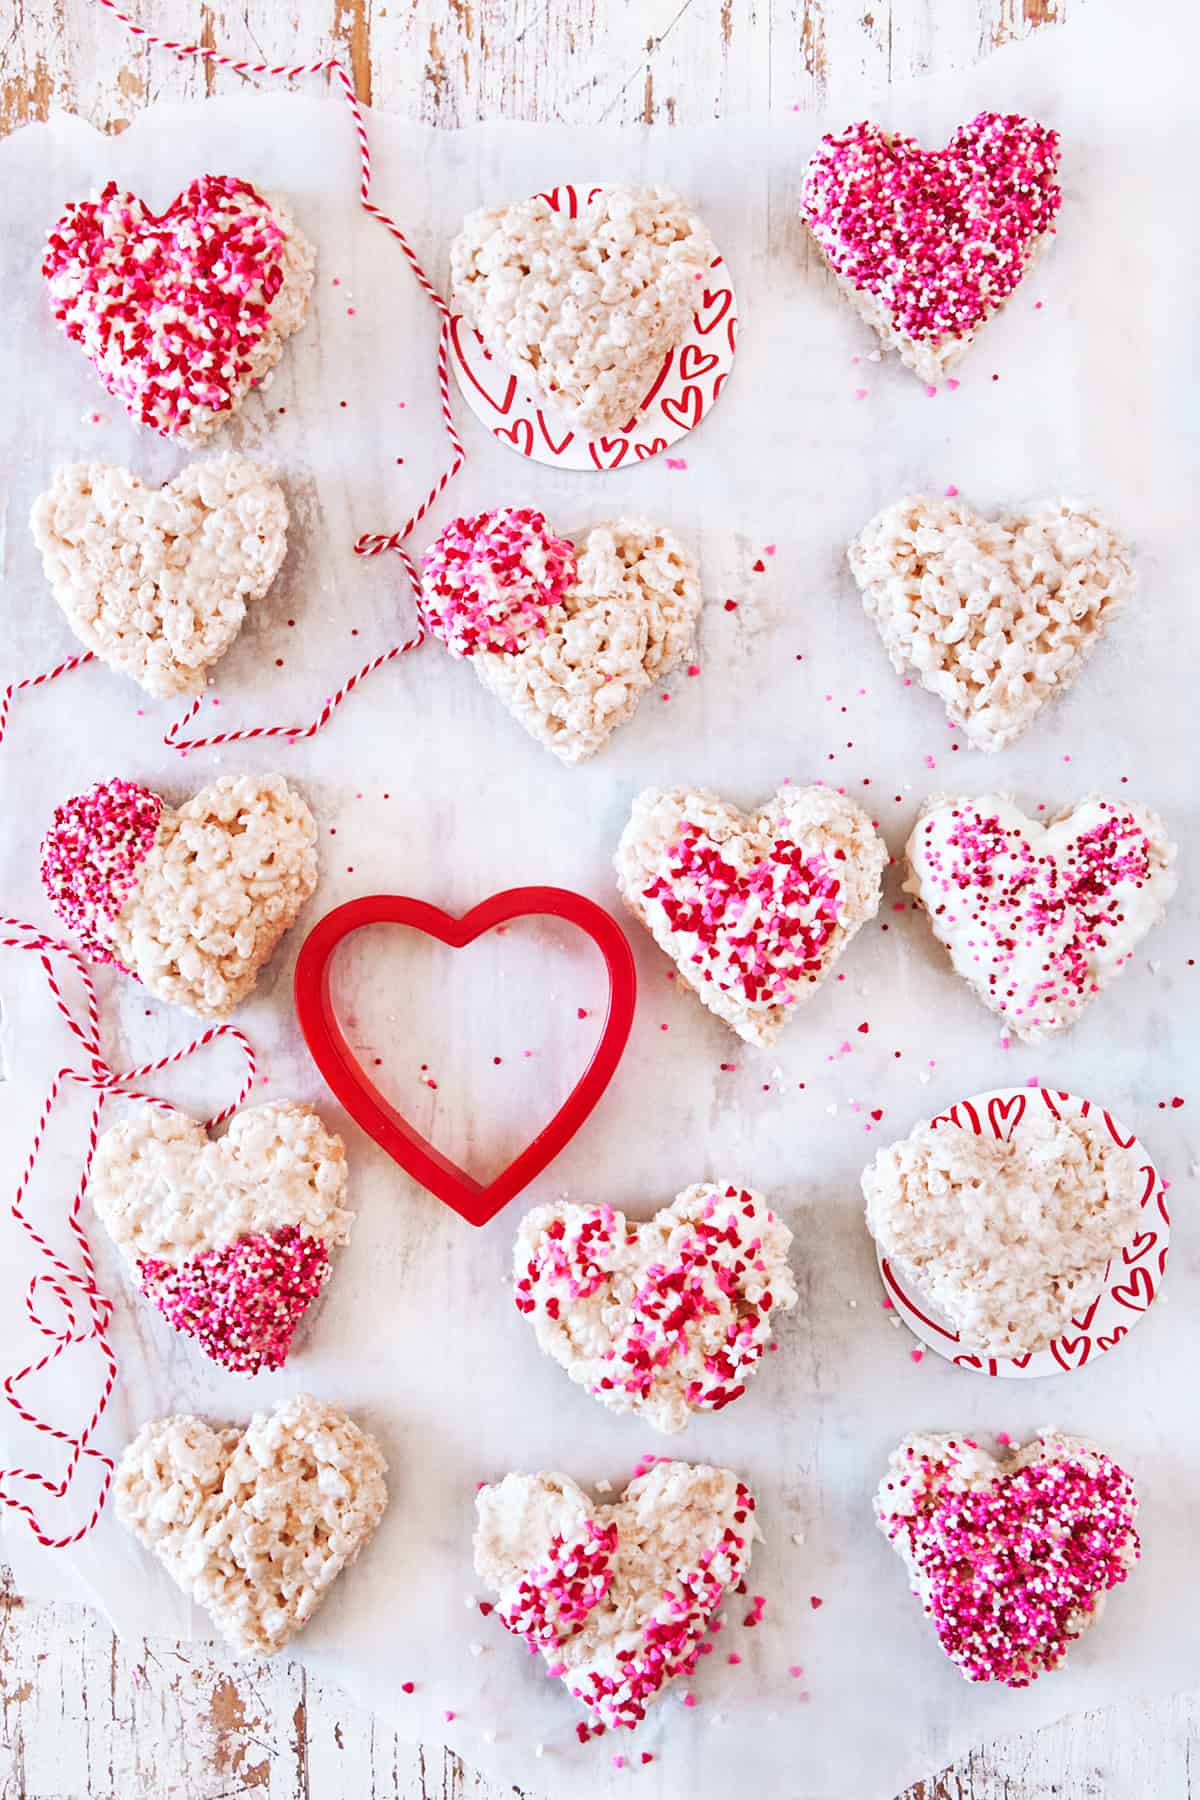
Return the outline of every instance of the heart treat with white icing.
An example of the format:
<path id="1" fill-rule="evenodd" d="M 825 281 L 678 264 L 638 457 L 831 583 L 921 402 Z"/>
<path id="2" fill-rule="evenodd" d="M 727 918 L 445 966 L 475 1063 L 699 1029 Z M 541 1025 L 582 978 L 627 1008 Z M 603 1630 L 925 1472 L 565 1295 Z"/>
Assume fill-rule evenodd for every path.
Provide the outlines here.
<path id="1" fill-rule="evenodd" d="M 645 1224 L 635 1223 L 610 1207 L 554 1203 L 533 1209 L 521 1223 L 514 1250 L 514 1297 L 517 1308 L 532 1324 L 540 1347 L 601 1402 L 616 1412 L 632 1412 L 663 1433 L 681 1432 L 695 1412 L 720 1410 L 744 1394 L 746 1381 L 771 1341 L 773 1313 L 794 1307 L 798 1297 L 787 1257 L 792 1235 L 759 1194 L 732 1184 L 701 1183 L 687 1189 Z"/>
<path id="2" fill-rule="evenodd" d="M 702 596 L 696 563 L 670 531 L 641 521 L 622 519 L 592 527 L 575 540 L 555 535 L 542 513 L 528 508 L 507 508 L 452 520 L 422 558 L 422 611 L 430 629 L 456 657 L 469 658 L 481 682 L 502 701 L 530 734 L 570 765 L 594 755 L 617 727 L 629 719 L 648 689 L 676 666 L 692 647 Z"/>
<path id="3" fill-rule="evenodd" d="M 202 691 L 208 670 L 235 640 L 250 604 L 266 595 L 284 559 L 288 521 L 287 503 L 270 470 L 242 456 L 230 455 L 192 464 L 163 487 L 148 487 L 125 468 L 99 463 L 60 466 L 32 509 L 31 526 L 53 594 L 79 641 L 112 668 L 131 677 L 157 699 Z"/>
<path id="4" fill-rule="evenodd" d="M 209 174 L 192 181 L 161 214 L 152 213 L 141 199 L 109 182 L 96 200 L 71 203 L 50 233 L 41 267 L 57 322 L 93 364 L 103 384 L 137 422 L 161 434 L 196 443 L 213 435 L 278 363 L 285 341 L 303 325 L 313 281 L 315 254 L 282 198 L 264 198 L 245 180 Z"/>
<path id="5" fill-rule="evenodd" d="M 931 797 L 908 840 L 906 891 L 916 896 L 958 974 L 1024 1041 L 1035 1042 L 1069 1027 L 1130 960 L 1142 939 L 1161 917 L 1176 888 L 1175 849 L 1159 816 L 1136 803 L 1089 798 L 1042 823 L 1026 817 L 1006 795 L 987 794 L 977 797 Z"/>
<path id="6" fill-rule="evenodd" d="M 667 356 L 687 334 L 702 291 L 703 278 L 719 255 L 706 227 L 677 195 L 663 188 L 582 188 L 579 209 L 557 208 L 546 195 L 469 215 L 451 246 L 452 300 L 492 354 L 540 393 L 559 416 L 592 435 L 619 431 L 634 421 Z"/>
<path id="7" fill-rule="evenodd" d="M 614 858 L 621 895 L 702 1002 L 747 1042 L 769 1047 L 800 1004 L 811 996 L 858 930 L 877 913 L 887 850 L 866 812 L 855 802 L 824 786 L 784 787 L 769 801 L 748 815 L 706 790 L 645 790 L 637 799 Z"/>
<path id="8" fill-rule="evenodd" d="M 139 1288 L 175 1330 L 194 1340 L 209 1358 L 235 1373 L 249 1375 L 283 1366 L 299 1323 L 330 1277 L 332 1249 L 347 1242 L 354 1215 L 344 1207 L 347 1179 L 345 1148 L 309 1105 L 273 1101 L 236 1113 L 223 1137 L 211 1140 L 202 1125 L 178 1110 L 146 1105 L 101 1136 L 89 1177 L 89 1195 L 96 1212 L 133 1271 Z"/>
<path id="9" fill-rule="evenodd" d="M 1020 115 L 985 112 L 956 130 L 944 150 L 926 150 L 914 139 L 864 121 L 825 137 L 807 167 L 800 212 L 845 298 L 901 360 L 927 382 L 937 382 L 956 363 L 988 318 L 1009 299 L 1051 236 L 1061 203 L 1058 133 Z"/>
<path id="10" fill-rule="evenodd" d="M 260 971 L 315 889 L 317 877 L 316 825 L 305 802 L 280 775 L 221 777 L 175 810 L 150 789 L 118 778 L 95 786 L 58 806 L 41 847 L 41 880 L 56 914 L 94 960 L 113 964 L 157 995 L 203 1018 L 223 1019 L 252 991 Z"/>
<path id="11" fill-rule="evenodd" d="M 1137 585 L 1127 546 L 1096 513 L 1063 500 L 1040 502 L 990 520 L 959 499 L 935 500 L 918 494 L 884 508 L 849 546 L 848 560 L 867 613 L 877 627 L 894 669 L 915 678 L 942 701 L 948 716 L 975 748 L 991 752 L 1005 747 L 1026 730 L 1047 700 L 1067 688 Z"/>
<path id="12" fill-rule="evenodd" d="M 512 1474 L 478 1492 L 474 1551 L 476 1573 L 497 1596 L 496 1611 L 502 1624 L 534 1649 L 588 1711 L 593 1729 L 637 1726 L 668 1684 L 696 1668 L 714 1612 L 745 1578 L 758 1532 L 753 1496 L 735 1474 L 725 1469 L 648 1458 L 616 1503 L 596 1507 L 575 1483 L 561 1474 Z"/>
<path id="13" fill-rule="evenodd" d="M 1090 1441 L 1045 1429 L 1023 1448 L 1013 1444 L 999 1460 L 970 1437 L 923 1433 L 906 1438 L 893 1453 L 873 1501 L 877 1523 L 907 1567 L 914 1595 L 934 1626 L 943 1649 L 967 1680 L 1022 1688 L 1063 1663 L 1072 1645 L 1098 1622 L 1110 1591 L 1126 1579 L 1141 1552 L 1135 1521 L 1139 1503 L 1131 1476 Z"/>
<path id="14" fill-rule="evenodd" d="M 963 1129 L 948 1115 L 918 1126 L 906 1138 L 879 1151 L 861 1177 L 867 1226 L 881 1251 L 952 1326 L 963 1349 L 986 1357 L 1013 1358 L 1044 1351 L 1101 1293 L 1110 1260 L 1138 1234 L 1146 1185 L 1134 1152 L 1118 1144 L 1100 1116 L 1085 1111 L 1056 1117 L 1047 1109 L 1028 1116 L 1018 1136 L 998 1139 Z"/>
<path id="15" fill-rule="evenodd" d="M 117 1518 L 158 1558 L 181 1589 L 209 1614 L 222 1636 L 240 1655 L 272 1655 L 307 1624 L 335 1581 L 371 1539 L 387 1504 L 386 1465 L 379 1444 L 338 1406 L 303 1395 L 253 1417 L 247 1427 L 215 1427 L 195 1415 L 174 1415 L 146 1423 L 122 1456 L 113 1484 Z"/>

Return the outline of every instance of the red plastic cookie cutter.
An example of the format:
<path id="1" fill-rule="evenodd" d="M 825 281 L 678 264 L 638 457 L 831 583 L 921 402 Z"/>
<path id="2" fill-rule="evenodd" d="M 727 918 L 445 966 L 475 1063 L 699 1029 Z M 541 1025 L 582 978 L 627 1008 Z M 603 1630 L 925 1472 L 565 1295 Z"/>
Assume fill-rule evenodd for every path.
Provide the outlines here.
<path id="1" fill-rule="evenodd" d="M 586 1121 L 610 1082 L 628 1040 L 636 1004 L 636 975 L 632 951 L 622 929 L 607 911 L 580 894 L 554 886 L 512 888 L 483 900 L 459 919 L 417 898 L 382 894 L 362 897 L 337 907 L 316 924 L 301 947 L 294 978 L 295 1011 L 307 1046 L 326 1084 L 354 1119 L 405 1171 L 470 1223 L 482 1227 L 555 1158 Z M 514 919 L 540 916 L 559 918 L 581 930 L 601 951 L 609 981 L 608 1005 L 599 1041 L 579 1080 L 547 1125 L 490 1183 L 481 1183 L 431 1145 L 381 1094 L 355 1057 L 339 1025 L 331 996 L 330 963 L 341 941 L 366 926 L 387 922 L 416 930 L 453 948 L 463 948 L 493 928 Z"/>

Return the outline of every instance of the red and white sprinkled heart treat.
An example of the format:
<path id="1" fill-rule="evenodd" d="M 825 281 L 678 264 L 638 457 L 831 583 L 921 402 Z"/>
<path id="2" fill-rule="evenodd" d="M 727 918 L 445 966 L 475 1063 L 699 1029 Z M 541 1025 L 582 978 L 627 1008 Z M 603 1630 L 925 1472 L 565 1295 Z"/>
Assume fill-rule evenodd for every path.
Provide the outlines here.
<path id="1" fill-rule="evenodd" d="M 379 1444 L 338 1406 L 303 1395 L 253 1417 L 247 1427 L 214 1427 L 195 1415 L 175 1415 L 146 1423 L 124 1453 L 113 1481 L 117 1518 L 160 1560 L 179 1587 L 208 1612 L 223 1637 L 242 1655 L 272 1655 L 306 1625 L 335 1581 L 371 1539 L 387 1504 L 386 1465 Z"/>
<path id="2" fill-rule="evenodd" d="M 877 912 L 887 852 L 868 815 L 857 803 L 824 786 L 785 787 L 753 814 L 742 813 L 707 790 L 645 790 L 636 800 L 615 857 L 619 889 L 628 907 L 647 928 L 703 1003 L 746 1041 L 766 1048 L 828 973 L 856 932 Z"/>
<path id="3" fill-rule="evenodd" d="M 175 811 L 149 789 L 118 778 L 96 786 L 58 806 L 41 848 L 41 878 L 56 914 L 95 960 L 112 963 L 156 994 L 203 1018 L 224 1018 L 251 992 L 261 969 L 314 890 L 317 877 L 316 827 L 307 805 L 281 776 L 219 778 Z"/>
<path id="4" fill-rule="evenodd" d="M 867 613 L 877 626 L 895 670 L 912 674 L 944 703 L 949 718 L 978 750 L 995 751 L 1013 742 L 1031 723 L 1046 701 L 1069 685 L 1137 584 L 1126 545 L 1096 513 L 1061 500 L 1040 502 L 993 520 L 976 513 L 960 499 L 934 500 L 918 494 L 883 509 L 848 548 L 848 560 Z"/>
<path id="5" fill-rule="evenodd" d="M 246 616 L 247 603 L 262 599 L 273 582 L 285 555 L 289 512 L 271 471 L 243 457 L 232 455 L 192 464 L 161 488 L 148 488 L 125 468 L 98 463 L 59 466 L 48 489 L 34 504 L 30 523 L 54 596 L 79 640 L 112 668 L 131 677 L 157 699 L 202 690 L 208 669 L 233 643 Z"/>
<path id="6" fill-rule="evenodd" d="M 110 181 L 96 200 L 71 203 L 50 234 L 42 265 L 56 319 L 94 365 L 106 389 L 123 404 L 133 419 L 161 434 L 198 442 L 212 435 L 277 365 L 285 340 L 302 326 L 313 282 L 315 254 L 282 198 L 263 198 L 248 182 L 227 176 L 205 175 L 191 182 L 160 215 Z"/>
<path id="7" fill-rule="evenodd" d="M 1129 961 L 1142 938 L 1160 919 L 1176 888 L 1175 849 L 1159 816 L 1143 806 L 1091 797 L 1043 823 L 1027 818 L 1006 795 L 988 794 L 978 797 L 931 797 L 908 841 L 906 891 L 917 896 L 956 970 L 1019 1037 L 1031 1043 L 1069 1027 Z"/>
<path id="8" fill-rule="evenodd" d="M 457 656 L 470 659 L 481 682 L 505 704 L 526 730 L 569 765 L 591 757 L 635 710 L 645 693 L 690 651 L 703 596 L 694 560 L 669 530 L 627 518 L 591 527 L 575 541 L 554 534 L 543 514 L 530 508 L 507 508 L 452 520 L 422 559 L 424 615 L 432 632 Z"/>
<path id="9" fill-rule="evenodd" d="M 330 1276 L 332 1248 L 347 1243 L 354 1215 L 345 1209 L 346 1165 L 344 1145 L 306 1104 L 272 1102 L 236 1113 L 224 1137 L 210 1141 L 203 1126 L 181 1112 L 147 1105 L 100 1137 L 92 1165 L 88 1191 L 97 1214 L 134 1272 L 139 1288 L 178 1332 L 194 1339 L 210 1359 L 239 1374 L 282 1367 L 301 1319 Z"/>
<path id="10" fill-rule="evenodd" d="M 868 1228 L 884 1256 L 891 1259 L 956 1331 L 962 1349 L 1001 1359 L 1042 1352 L 1102 1291 L 1110 1260 L 1139 1233 L 1145 1183 L 1136 1155 L 1116 1141 L 1100 1112 L 1056 1115 L 1047 1110 L 1030 1115 L 1018 1137 L 997 1139 L 963 1130 L 947 1117 L 917 1126 L 907 1138 L 879 1151 L 861 1178 Z"/>
<path id="11" fill-rule="evenodd" d="M 573 1481 L 561 1474 L 512 1474 L 479 1490 L 474 1548 L 476 1572 L 498 1597 L 496 1610 L 502 1624 L 545 1658 L 550 1675 L 560 1677 L 599 1727 L 636 1727 L 669 1682 L 695 1669 L 710 1620 L 725 1596 L 745 1578 L 758 1532 L 753 1496 L 735 1474 L 725 1469 L 648 1458 L 651 1465 L 634 1476 L 618 1503 L 596 1507 Z"/>
<path id="12" fill-rule="evenodd" d="M 1063 1663 L 1071 1645 L 1098 1621 L 1110 1590 L 1124 1581 L 1141 1552 L 1135 1525 L 1138 1502 L 1131 1476 L 1092 1443 L 1048 1429 L 998 1462 L 969 1437 L 920 1434 L 909 1437 L 894 1451 L 874 1501 L 877 1522 L 909 1570 L 913 1592 L 934 1624 L 941 1646 L 969 1682 L 994 1681 L 1022 1689 Z"/>
<path id="13" fill-rule="evenodd" d="M 515 1303 L 532 1324 L 540 1347 L 606 1406 L 617 1412 L 633 1412 L 660 1431 L 683 1431 L 693 1413 L 720 1410 L 738 1398 L 771 1339 L 773 1312 L 791 1310 L 798 1297 L 787 1257 L 792 1235 L 759 1194 L 732 1184 L 701 1183 L 687 1189 L 646 1224 L 636 1224 L 608 1206 L 580 1206 L 564 1202 L 537 1207 L 522 1220 L 514 1250 Z"/>
<path id="14" fill-rule="evenodd" d="M 678 196 L 668 190 L 613 187 L 579 191 L 585 198 L 576 213 L 556 209 L 544 195 L 501 208 L 480 210 L 469 216 L 451 246 L 452 301 L 491 352 L 543 395 L 556 413 L 590 434 L 619 432 L 637 416 L 667 356 L 686 335 L 696 309 L 702 279 L 719 255 L 705 226 Z"/>
<path id="15" fill-rule="evenodd" d="M 808 165 L 802 189 L 801 214 L 845 296 L 886 345 L 927 382 L 937 382 L 963 353 L 987 319 L 1011 296 L 1050 237 L 1061 202 L 1058 133 L 1020 116 L 985 112 L 956 130 L 945 150 L 927 151 L 914 139 L 862 121 L 825 137 Z"/>

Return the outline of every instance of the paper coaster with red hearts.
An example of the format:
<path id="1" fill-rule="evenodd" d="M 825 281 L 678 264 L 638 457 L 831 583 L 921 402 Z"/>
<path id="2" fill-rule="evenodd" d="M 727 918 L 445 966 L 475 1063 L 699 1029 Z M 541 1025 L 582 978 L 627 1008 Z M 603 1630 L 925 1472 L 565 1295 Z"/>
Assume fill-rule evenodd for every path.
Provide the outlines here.
<path id="1" fill-rule="evenodd" d="M 957 1367 L 992 1377 L 1027 1379 L 1071 1373 L 1095 1362 L 1122 1341 L 1142 1320 L 1158 1293 L 1168 1257 L 1170 1226 L 1164 1183 L 1143 1143 L 1106 1110 L 1088 1099 L 1043 1087 L 997 1089 L 960 1101 L 930 1122 L 937 1129 L 960 1130 L 993 1142 L 1028 1141 L 1045 1128 L 1045 1121 L 1089 1120 L 1112 1144 L 1131 1156 L 1141 1182 L 1139 1226 L 1106 1265 L 1100 1291 L 1078 1309 L 1044 1349 L 1013 1356 L 978 1354 L 965 1350 L 952 1323 L 877 1244 L 876 1254 L 887 1302 L 917 1339 Z"/>
<path id="2" fill-rule="evenodd" d="M 596 276 L 588 265 L 593 214 L 604 231 L 616 233 L 628 258 L 628 241 L 639 226 L 641 203 L 655 196 L 675 210 L 682 204 L 658 190 L 626 190 L 593 185 L 561 185 L 516 206 L 473 215 L 455 245 L 451 357 L 456 379 L 469 408 L 495 438 L 534 462 L 564 469 L 604 472 L 654 458 L 694 429 L 711 411 L 733 368 L 739 322 L 732 280 L 723 258 L 699 224 L 689 238 L 679 223 L 668 233 L 646 231 L 646 246 L 628 275 L 639 291 L 612 300 L 606 290 L 600 297 L 610 314 L 626 299 L 634 334 L 646 331 L 645 287 L 665 289 L 654 310 L 654 333 L 646 337 L 644 367 L 629 352 L 637 342 L 610 344 L 607 337 L 626 338 L 625 321 L 618 332 L 599 328 L 577 304 L 571 281 L 576 276 L 590 287 Z M 539 343 L 523 306 L 523 286 L 531 271 L 500 259 L 496 241 L 520 243 L 532 229 L 549 247 L 552 267 L 563 284 L 563 319 L 547 321 Z M 613 423 L 584 380 L 576 395 L 570 389 L 581 359 L 608 375 L 619 362 L 622 393 L 638 397 Z M 679 278 L 683 272 L 695 304 L 679 313 Z M 681 246 L 694 242 L 704 248 L 681 271 Z M 490 289 L 483 306 L 471 300 L 471 284 Z M 561 385 L 547 363 L 565 370 Z M 477 319 L 493 339 L 485 344 Z M 681 329 L 671 328 L 671 305 Z"/>

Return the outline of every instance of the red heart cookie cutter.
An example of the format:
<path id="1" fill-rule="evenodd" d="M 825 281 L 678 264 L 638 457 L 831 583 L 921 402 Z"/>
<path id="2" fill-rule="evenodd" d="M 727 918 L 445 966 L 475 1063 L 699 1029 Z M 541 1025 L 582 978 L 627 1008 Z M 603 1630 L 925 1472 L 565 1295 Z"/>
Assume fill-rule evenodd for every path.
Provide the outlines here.
<path id="1" fill-rule="evenodd" d="M 636 1004 L 636 972 L 630 945 L 611 914 L 581 894 L 551 886 L 513 888 L 489 897 L 458 918 L 422 900 L 406 896 L 371 895 L 342 904 L 319 921 L 306 938 L 297 961 L 294 983 L 296 1013 L 307 1046 L 324 1080 L 352 1117 L 405 1171 L 474 1226 L 484 1225 L 557 1156 L 588 1118 L 614 1074 L 630 1032 Z M 409 927 L 458 950 L 490 930 L 513 919 L 543 916 L 565 920 L 591 939 L 603 957 L 610 983 L 607 1010 L 599 1041 L 578 1082 L 546 1126 L 490 1183 L 480 1183 L 430 1144 L 381 1094 L 359 1063 L 341 1030 L 331 998 L 330 963 L 342 940 L 370 924 L 389 923 Z"/>

